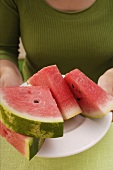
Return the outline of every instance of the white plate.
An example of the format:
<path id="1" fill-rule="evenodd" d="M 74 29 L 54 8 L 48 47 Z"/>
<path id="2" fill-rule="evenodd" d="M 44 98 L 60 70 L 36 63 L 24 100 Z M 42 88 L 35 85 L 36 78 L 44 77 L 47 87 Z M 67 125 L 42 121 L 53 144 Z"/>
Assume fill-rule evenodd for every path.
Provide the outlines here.
<path id="1" fill-rule="evenodd" d="M 64 133 L 63 137 L 57 138 L 51 138 L 45 139 L 45 141 L 39 152 L 38 151 L 37 156 L 43 157 L 50 158 L 64 157 L 72 155 L 77 154 L 86 150 L 90 148 L 100 141 L 105 135 L 109 129 L 112 119 L 112 114 L 111 112 L 102 118 L 98 119 L 92 119 L 86 118 L 80 115 L 77 116 L 69 120 L 65 121 L 64 126 Z M 29 84 L 25 83 L 21 85 L 24 86 L 28 85 Z"/>
<path id="2" fill-rule="evenodd" d="M 90 148 L 102 139 L 107 132 L 111 124 L 112 117 L 112 113 L 111 112 L 104 117 L 100 119 L 92 119 L 86 118 L 80 115 L 77 116 L 69 120 L 65 121 L 64 132 L 64 133 L 63 137 L 57 138 L 50 138 L 46 139 L 43 145 L 40 150 L 37 154 L 37 156 L 49 158 L 63 157 L 72 155 L 77 154 L 86 150 L 89 148 Z"/>

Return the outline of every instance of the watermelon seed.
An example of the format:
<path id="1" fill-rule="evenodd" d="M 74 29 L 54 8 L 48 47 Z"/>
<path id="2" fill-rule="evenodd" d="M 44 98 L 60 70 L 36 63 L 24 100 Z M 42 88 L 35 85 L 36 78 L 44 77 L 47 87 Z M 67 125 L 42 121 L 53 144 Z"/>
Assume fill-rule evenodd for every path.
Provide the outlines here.
<path id="1" fill-rule="evenodd" d="M 28 90 L 28 94 L 32 94 L 32 91 Z"/>
<path id="2" fill-rule="evenodd" d="M 77 98 L 78 102 L 79 101 L 83 98 Z"/>
<path id="3" fill-rule="evenodd" d="M 34 100 L 34 103 L 39 103 L 39 101 L 38 100 Z"/>
<path id="4" fill-rule="evenodd" d="M 74 88 L 74 85 L 72 83 L 72 88 Z"/>

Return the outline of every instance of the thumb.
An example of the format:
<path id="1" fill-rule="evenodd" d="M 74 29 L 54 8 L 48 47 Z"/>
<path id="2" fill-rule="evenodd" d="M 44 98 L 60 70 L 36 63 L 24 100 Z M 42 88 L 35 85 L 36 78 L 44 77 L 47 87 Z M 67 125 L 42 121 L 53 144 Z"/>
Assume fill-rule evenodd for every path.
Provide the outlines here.
<path id="1" fill-rule="evenodd" d="M 113 96 L 113 87 L 110 85 L 112 84 L 106 83 L 99 81 L 98 84 L 101 88 Z"/>
<path id="2" fill-rule="evenodd" d="M 104 75 L 103 75 L 99 78 L 98 83 L 98 85 L 104 90 L 113 96 L 113 84 L 112 80 L 108 79 L 109 78 Z"/>

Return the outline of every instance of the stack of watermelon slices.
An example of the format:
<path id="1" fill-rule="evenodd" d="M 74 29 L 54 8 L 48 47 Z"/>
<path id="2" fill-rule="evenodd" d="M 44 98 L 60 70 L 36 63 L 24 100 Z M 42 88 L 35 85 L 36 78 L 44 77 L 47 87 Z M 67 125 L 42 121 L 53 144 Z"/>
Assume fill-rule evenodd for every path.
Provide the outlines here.
<path id="1" fill-rule="evenodd" d="M 63 136 L 63 129 L 64 121 L 73 117 L 79 114 L 82 114 L 87 117 L 94 118 L 101 118 L 112 110 L 113 110 L 113 97 L 91 80 L 84 74 L 80 70 L 76 69 L 66 74 L 64 78 L 62 76 L 59 70 L 56 65 L 52 65 L 42 69 L 32 76 L 27 82 L 31 86 L 21 87 L 14 87 L 4 88 L 0 89 L 0 94 L 1 102 L 0 106 L 1 114 L 0 112 L 1 128 L 1 136 L 5 137 L 9 143 L 16 147 L 16 149 L 24 155 L 30 160 L 38 151 L 41 147 L 43 143 L 45 138 L 54 138 Z M 19 143 L 23 148 L 21 151 L 17 141 L 15 141 L 16 137 L 20 143 Z M 8 137 L 12 135 L 12 138 Z M 14 143 L 17 142 L 17 145 Z"/>
<path id="2" fill-rule="evenodd" d="M 12 87 L 1 89 L 0 91 L 1 97 L 0 95 L 1 101 L 1 107 L 2 123 L 11 130 L 24 135 L 40 138 L 54 138 L 63 136 L 63 119 L 55 101 L 48 87 L 36 86 L 28 86 L 24 87 Z"/>
<path id="3" fill-rule="evenodd" d="M 64 122 L 55 100 L 52 95 L 48 87 L 36 86 L 29 86 L 23 87 L 25 86 L 21 87 L 13 87 L 1 88 L 0 91 L 0 100 L 1 98 L 0 106 L 0 110 L 1 132 L 1 136 L 5 137 L 9 143 L 16 147 L 16 149 L 26 156 L 29 160 L 35 156 L 35 155 L 41 147 L 43 143 L 45 138 L 54 138 L 63 136 L 63 128 Z M 21 146 L 21 151 L 20 149 Z"/>

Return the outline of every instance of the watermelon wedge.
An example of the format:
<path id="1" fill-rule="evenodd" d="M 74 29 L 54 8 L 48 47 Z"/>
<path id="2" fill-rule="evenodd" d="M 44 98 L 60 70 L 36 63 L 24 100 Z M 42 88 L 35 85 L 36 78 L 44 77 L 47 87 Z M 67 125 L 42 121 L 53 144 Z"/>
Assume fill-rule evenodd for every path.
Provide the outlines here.
<path id="1" fill-rule="evenodd" d="M 29 79 L 27 82 L 33 86 L 44 85 L 49 87 L 55 100 L 56 100 L 57 105 L 61 112 L 64 119 L 65 120 L 73 117 L 81 113 L 81 110 L 73 95 L 70 90 L 67 84 L 63 78 L 59 70 L 56 65 L 50 65 L 52 66 L 45 67 L 41 69 L 41 70 L 36 73 L 31 77 Z"/>
<path id="2" fill-rule="evenodd" d="M 9 129 L 21 134 L 28 136 L 40 138 L 52 138 L 59 137 L 63 136 L 63 126 L 64 122 L 60 112 L 54 99 L 53 98 L 51 93 L 48 87 L 33 86 L 29 86 L 23 87 L 25 86 L 21 87 L 15 87 L 1 88 L 0 90 L 1 106 L 0 104 L 1 116 L 1 122 Z"/>
<path id="3" fill-rule="evenodd" d="M 4 125 L 0 122 L 0 135 L 6 139 L 8 143 L 12 145 L 15 148 L 23 155 L 29 160 L 31 160 L 37 153 L 40 149 L 44 142 L 44 139 L 31 137 L 26 136 L 22 135 L 10 130 Z"/>
<path id="4" fill-rule="evenodd" d="M 70 72 L 66 74 L 64 79 L 65 79 L 75 97 L 79 104 L 82 110 L 82 114 L 90 118 L 100 118 L 102 117 L 112 110 L 113 110 L 113 97 L 109 94 L 106 92 L 100 87 L 90 79 L 82 72 L 78 69 L 75 69 Z"/>

